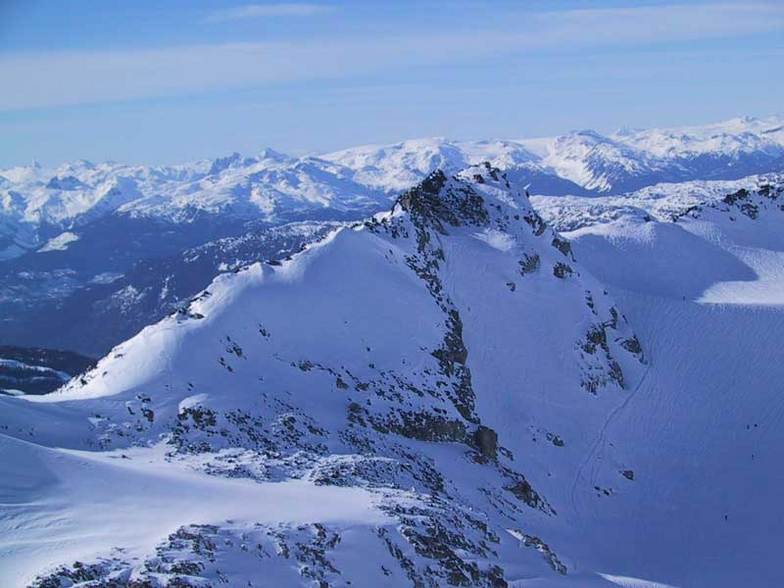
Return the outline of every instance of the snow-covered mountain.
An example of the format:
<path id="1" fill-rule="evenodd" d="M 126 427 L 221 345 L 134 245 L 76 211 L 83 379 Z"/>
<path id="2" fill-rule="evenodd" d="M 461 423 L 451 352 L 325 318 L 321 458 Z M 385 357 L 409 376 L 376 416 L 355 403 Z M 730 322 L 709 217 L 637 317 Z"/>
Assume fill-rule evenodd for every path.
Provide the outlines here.
<path id="1" fill-rule="evenodd" d="M 781 171 L 784 167 L 784 121 L 779 116 L 760 119 L 745 117 L 707 126 L 646 130 L 622 130 L 608 136 L 589 130 L 576 131 L 559 137 L 508 141 L 456 142 L 443 139 L 430 139 L 407 141 L 393 145 L 360 147 L 322 156 L 356 171 L 359 182 L 381 189 L 404 189 L 436 168 L 457 170 L 486 160 L 502 169 L 514 180 L 528 184 L 532 193 L 540 195 L 578 195 L 628 192 L 661 182 L 720 179 L 731 180 L 754 174 Z"/>
<path id="2" fill-rule="evenodd" d="M 452 173 L 487 160 L 505 172 L 512 183 L 525 186 L 535 195 L 607 196 L 648 189 L 663 182 L 694 182 L 697 190 L 707 182 L 734 181 L 749 175 L 781 171 L 784 140 L 781 118 L 738 119 L 710 126 L 646 131 L 623 131 L 607 136 L 586 130 L 551 139 L 467 141 L 420 139 L 392 145 L 359 147 L 329 154 L 296 158 L 268 149 L 248 157 L 239 154 L 167 168 L 78 161 L 49 170 L 36 165 L 0 171 L 0 343 L 60 347 L 98 356 L 151 321 L 156 321 L 207 285 L 217 271 L 293 252 L 312 239 L 305 230 L 293 229 L 280 245 L 280 232 L 264 237 L 271 228 L 299 222 L 313 223 L 312 237 L 318 237 L 323 222 L 354 221 L 387 208 L 397 195 L 439 168 Z M 239 257 L 233 244 L 257 242 L 258 248 L 247 246 Z"/>
<path id="3" fill-rule="evenodd" d="M 259 264 L 219 278 L 186 308 L 117 347 L 89 373 L 38 402 L 9 397 L 0 413 L 3 478 L 20 480 L 4 490 L 3 503 L 18 505 L 0 521 L 10 557 L 0 558 L 0 574 L 14 584 L 54 585 L 75 581 L 218 582 L 239 585 L 261 581 L 275 583 L 495 585 L 530 575 L 557 577 L 568 571 L 570 556 L 557 554 L 538 534 L 561 526 L 559 513 L 567 477 L 589 445 L 589 436 L 573 436 L 569 422 L 576 409 L 582 425 L 595 430 L 640 382 L 648 363 L 640 343 L 609 295 L 575 260 L 568 243 L 547 227 L 518 188 L 491 166 L 468 168 L 455 178 L 437 172 L 399 198 L 392 211 L 337 231 L 283 263 Z M 50 543 L 40 550 L 36 538 L 45 527 Z M 85 515 L 98 504 L 109 519 Z M 51 495 L 38 481 L 53 479 Z M 135 481 L 116 486 L 127 475 Z"/>
<path id="4" fill-rule="evenodd" d="M 4 223 L 4 258 L 10 258 L 37 246 L 41 252 L 66 249 L 80 238 L 81 228 L 89 228 L 91 222 L 111 216 L 162 222 L 172 225 L 190 224 L 213 217 L 278 223 L 316 216 L 321 212 L 332 216 L 359 211 L 369 213 L 388 203 L 384 195 L 352 181 L 351 171 L 322 159 L 308 157 L 295 159 L 268 149 L 255 157 L 243 157 L 236 153 L 226 158 L 173 167 L 130 166 L 112 163 L 95 164 L 84 161 L 64 165 L 54 170 L 44 170 L 37 165 L 0 171 L 0 209 Z"/>
<path id="5" fill-rule="evenodd" d="M 254 159 L 237 156 L 175 168 L 151 168 L 81 162 L 48 172 L 36 167 L 6 171 L 10 188 L 0 194 L 0 248 L 4 248 L 0 265 L 0 341 L 11 344 L 56 346 L 97 355 L 159 318 L 205 286 L 220 269 L 236 267 L 238 261 L 251 262 L 296 251 L 323 222 L 360 219 L 388 205 L 389 196 L 352 182 L 349 171 L 335 164 L 314 158 L 291 159 L 268 149 Z M 304 220 L 315 225 L 312 231 L 293 229 L 284 236 L 269 229 Z M 245 243 L 244 254 L 236 259 L 236 248 Z"/>
<path id="6" fill-rule="evenodd" d="M 733 183 L 664 184 L 621 196 L 528 199 L 520 185 L 489 164 L 451 175 L 436 171 L 397 199 L 391 211 L 350 226 L 336 226 L 321 240 L 287 260 L 259 263 L 219 277 L 186 307 L 118 346 L 90 372 L 47 397 L 0 397 L 0 577 L 10 585 L 176 585 L 777 586 L 780 579 L 784 479 L 779 474 L 784 441 L 779 395 L 784 373 L 779 344 L 784 327 L 784 183 L 779 175 L 760 176 Z"/>
<path id="7" fill-rule="evenodd" d="M 132 336 L 144 327 L 179 308 L 204 287 L 219 273 L 233 271 L 257 261 L 282 259 L 300 250 L 305 244 L 321 238 L 332 229 L 343 224 L 339 221 L 303 221 L 274 226 L 263 223 L 246 223 L 240 235 L 219 238 L 169 254 L 154 255 L 123 265 L 104 255 L 104 250 L 84 246 L 54 255 L 27 255 L 0 265 L 0 314 L 2 321 L 0 336 L 3 341 L 26 345 L 40 345 L 42 341 L 56 348 L 72 349 L 98 358 L 119 342 Z M 63 269 L 64 264 L 76 269 Z"/>
<path id="8" fill-rule="evenodd" d="M 594 131 L 577 131 L 551 139 L 502 140 L 471 142 L 430 139 L 412 140 L 392 145 L 359 147 L 316 157 L 294 158 L 267 148 L 257 155 L 248 158 L 236 153 L 224 158 L 170 167 L 152 167 L 79 161 L 48 170 L 36 165 L 0 170 L 0 209 L 3 222 L 4 256 L 8 258 L 32 247 L 59 248 L 79 237 L 77 232 L 63 238 L 57 231 L 81 226 L 107 214 L 190 222 L 199 214 L 222 214 L 269 221 L 286 220 L 326 207 L 338 211 L 370 210 L 388 204 L 387 196 L 409 188 L 435 169 L 458 170 L 487 160 L 518 180 L 526 179 L 534 194 L 621 193 L 664 181 L 735 179 L 757 173 L 780 171 L 784 155 L 784 121 L 776 116 L 763 119 L 743 118 L 707 126 L 639 131 L 622 130 L 606 137 Z M 51 245 L 44 237 L 56 239 Z"/>

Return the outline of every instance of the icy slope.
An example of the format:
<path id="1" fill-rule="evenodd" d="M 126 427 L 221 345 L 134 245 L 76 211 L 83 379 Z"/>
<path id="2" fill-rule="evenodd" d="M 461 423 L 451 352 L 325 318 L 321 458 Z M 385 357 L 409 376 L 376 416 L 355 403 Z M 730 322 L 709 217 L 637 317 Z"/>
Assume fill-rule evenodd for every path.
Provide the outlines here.
<path id="1" fill-rule="evenodd" d="M 102 465 L 127 458 L 135 476 L 167 472 L 172 502 L 191 491 L 191 481 L 175 479 L 188 467 L 194 480 L 242 478 L 270 498 L 264 509 L 239 513 L 207 504 L 202 515 L 177 506 L 155 537 L 142 537 L 128 528 L 99 554 L 91 546 L 62 552 L 31 547 L 34 530 L 13 523 L 13 508 L 2 514 L 8 529 L 0 567 L 16 585 L 41 575 L 40 585 L 68 578 L 131 578 L 153 582 L 218 582 L 229 573 L 234 584 L 263 585 L 267 573 L 285 574 L 285 585 L 313 582 L 397 585 L 505 585 L 536 577 L 559 585 L 562 574 L 582 568 L 575 580 L 608 585 L 589 561 L 571 555 L 584 530 L 574 529 L 574 475 L 609 415 L 625 403 L 648 368 L 639 342 L 603 287 L 581 268 L 566 242 L 546 226 L 520 190 L 495 168 L 481 165 L 451 177 L 437 172 L 399 198 L 392 211 L 353 228 L 343 228 L 290 260 L 221 276 L 182 312 L 148 328 L 115 349 L 89 374 L 47 397 L 0 399 L 0 425 L 9 438 L 7 462 L 27 477 L 50 476 L 50 467 L 25 457 L 30 451 L 63 453 L 82 460 L 89 450 Z M 308 509 L 284 522 L 269 515 L 283 508 L 269 483 L 291 483 L 310 484 L 311 500 L 320 500 L 319 489 L 340 486 L 371 494 L 375 510 L 350 527 Z M 13 489 L 11 502 L 25 505 L 24 515 L 51 527 L 53 514 L 35 500 L 31 486 Z M 126 507 L 147 515 L 146 481 L 123 492 Z M 245 490 L 226 484 L 220 494 L 228 500 L 245 501 Z M 22 573 L 16 554 L 22 552 L 37 566 Z M 89 525 L 64 514 L 67 524 L 89 534 Z M 631 484 L 619 471 L 611 485 Z"/>
<path id="2" fill-rule="evenodd" d="M 575 492 L 576 527 L 600 529 L 605 541 L 585 542 L 575 548 L 597 568 L 655 579 L 681 586 L 776 586 L 780 584 L 779 547 L 783 540 L 784 511 L 780 498 L 784 482 L 779 464 L 784 456 L 784 427 L 780 387 L 784 377 L 780 341 L 784 326 L 784 242 L 781 230 L 784 219 L 784 182 L 775 175 L 718 191 L 719 185 L 661 185 L 650 191 L 588 202 L 569 199 L 549 208 L 544 200 L 536 199 L 544 216 L 580 226 L 568 235 L 577 255 L 595 275 L 611 286 L 645 349 L 651 368 L 637 390 L 609 419 L 578 472 L 575 484 L 602 487 L 613 481 L 620 464 L 634 463 L 634 481 L 627 489 L 609 495 Z"/>

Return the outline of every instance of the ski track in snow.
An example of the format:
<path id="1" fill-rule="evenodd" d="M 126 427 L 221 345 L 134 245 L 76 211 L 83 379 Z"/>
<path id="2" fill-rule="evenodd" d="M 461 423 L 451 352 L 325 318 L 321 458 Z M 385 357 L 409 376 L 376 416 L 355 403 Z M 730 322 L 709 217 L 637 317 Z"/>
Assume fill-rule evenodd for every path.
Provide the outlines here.
<path id="1" fill-rule="evenodd" d="M 646 358 L 649 363 L 633 390 L 629 392 L 626 398 L 608 414 L 603 423 L 597 436 L 591 444 L 590 449 L 578 467 L 571 488 L 570 494 L 572 507 L 577 516 L 581 517 L 581 511 L 577 497 L 579 485 L 583 479 L 586 468 L 591 464 L 590 487 L 587 492 L 593 490 L 604 458 L 603 455 L 607 432 L 610 426 L 630 403 L 645 383 L 652 367 L 652 359 L 649 354 Z"/>

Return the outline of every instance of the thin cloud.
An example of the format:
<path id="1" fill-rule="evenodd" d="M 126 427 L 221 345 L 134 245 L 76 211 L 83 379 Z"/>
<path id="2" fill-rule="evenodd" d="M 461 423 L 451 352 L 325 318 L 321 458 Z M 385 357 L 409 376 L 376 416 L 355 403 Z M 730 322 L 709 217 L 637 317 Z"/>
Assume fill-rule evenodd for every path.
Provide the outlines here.
<path id="1" fill-rule="evenodd" d="M 118 101 L 260 86 L 277 83 L 326 79 L 349 79 L 353 76 L 417 67 L 462 64 L 480 64 L 490 59 L 536 55 L 542 52 L 602 47 L 623 47 L 672 42 L 735 37 L 784 30 L 784 7 L 780 4 L 693 4 L 512 14 L 505 28 L 437 32 L 423 31 L 391 36 L 298 39 L 285 42 L 197 45 L 166 48 L 113 51 L 79 51 L 8 55 L 0 58 L 0 75 L 4 88 L 0 95 L 0 111 Z"/>
<path id="2" fill-rule="evenodd" d="M 224 22 L 253 19 L 279 17 L 305 17 L 318 15 L 331 11 L 335 8 L 329 5 L 308 3 L 280 3 L 278 4 L 256 5 L 245 5 L 210 13 L 204 20 L 208 22 Z"/>

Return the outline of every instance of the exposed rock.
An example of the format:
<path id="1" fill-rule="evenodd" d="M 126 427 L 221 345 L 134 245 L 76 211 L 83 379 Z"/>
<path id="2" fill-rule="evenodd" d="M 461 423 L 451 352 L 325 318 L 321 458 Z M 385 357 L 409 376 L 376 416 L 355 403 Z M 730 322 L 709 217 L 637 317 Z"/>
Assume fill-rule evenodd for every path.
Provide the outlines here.
<path id="1" fill-rule="evenodd" d="M 497 458 L 498 442 L 497 433 L 492 429 L 483 425 L 480 425 L 473 434 L 473 441 L 481 454 L 485 458 L 493 460 Z"/>
<path id="2" fill-rule="evenodd" d="M 563 279 L 573 274 L 573 269 L 567 264 L 559 262 L 554 265 L 553 270 L 553 274 L 558 278 Z"/>
<path id="3" fill-rule="evenodd" d="M 520 273 L 524 276 L 531 273 L 535 272 L 539 268 L 540 264 L 540 259 L 539 255 L 534 253 L 535 254 L 528 254 L 524 255 L 522 259 L 518 263 L 520 267 Z"/>

